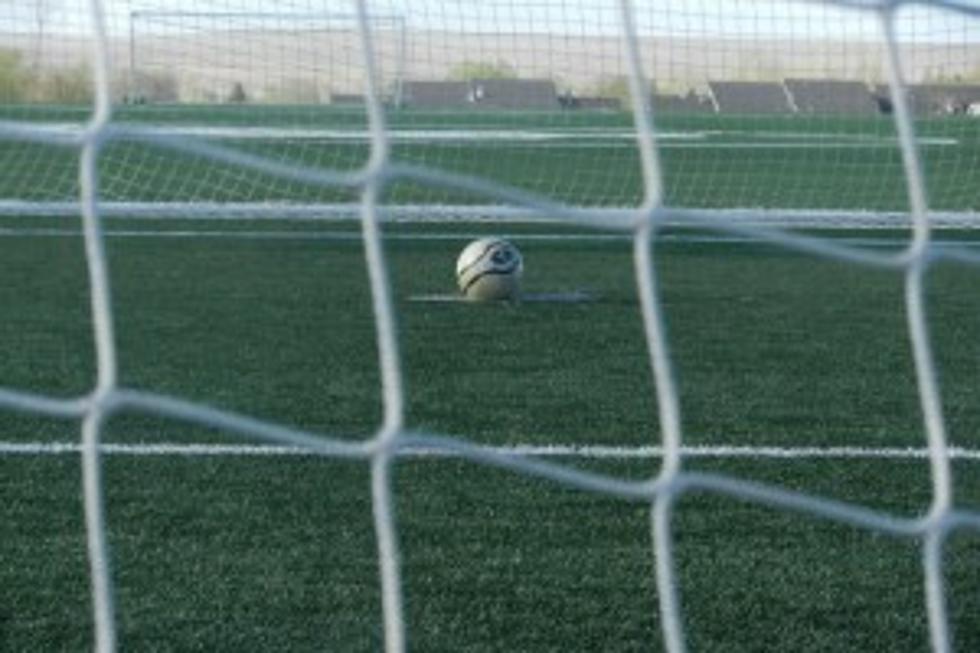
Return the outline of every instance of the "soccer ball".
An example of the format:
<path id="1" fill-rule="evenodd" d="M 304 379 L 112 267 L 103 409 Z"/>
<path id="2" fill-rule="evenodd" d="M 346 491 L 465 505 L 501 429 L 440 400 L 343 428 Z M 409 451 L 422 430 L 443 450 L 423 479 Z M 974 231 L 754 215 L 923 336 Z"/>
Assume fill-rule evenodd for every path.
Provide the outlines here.
<path id="1" fill-rule="evenodd" d="M 488 237 L 473 241 L 464 248 L 457 259 L 456 270 L 457 283 L 464 298 L 473 301 L 483 301 L 518 300 L 520 292 L 520 282 L 523 271 L 523 259 L 519 250 L 511 243 L 504 239 L 495 237 Z"/>

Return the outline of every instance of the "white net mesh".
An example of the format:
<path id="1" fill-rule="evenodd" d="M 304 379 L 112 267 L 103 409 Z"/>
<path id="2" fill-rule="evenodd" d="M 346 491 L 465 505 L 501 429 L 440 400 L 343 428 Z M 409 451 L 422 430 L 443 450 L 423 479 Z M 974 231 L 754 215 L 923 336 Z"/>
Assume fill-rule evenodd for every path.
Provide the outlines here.
<path id="1" fill-rule="evenodd" d="M 937 652 L 951 649 L 942 549 L 952 531 L 980 528 L 980 515 L 954 506 L 947 440 L 927 322 L 923 284 L 934 256 L 979 262 L 968 252 L 933 246 L 934 205 L 953 222 L 970 223 L 980 186 L 970 181 L 979 163 L 950 145 L 974 132 L 970 121 L 914 121 L 922 113 L 972 113 L 977 103 L 967 82 L 978 66 L 977 5 L 951 1 L 917 5 L 883 2 L 755 3 L 703 3 L 587 2 L 362 2 L 338 14 L 315 2 L 279 3 L 275 14 L 260 13 L 248 2 L 215 2 L 211 12 L 174 10 L 169 3 L 89 0 L 46 13 L 44 4 L 2 4 L 3 55 L 0 190 L 9 213 L 82 213 L 98 375 L 93 391 L 71 400 L 0 388 L 0 406 L 8 410 L 81 419 L 86 528 L 98 651 L 115 649 L 116 627 L 100 465 L 103 423 L 121 409 L 158 415 L 369 463 L 382 592 L 385 648 L 394 652 L 406 648 L 397 521 L 393 511 L 392 463 L 412 447 L 427 447 L 582 489 L 650 504 L 663 640 L 672 652 L 686 649 L 670 522 L 677 498 L 697 490 L 718 493 L 917 541 L 921 546 L 930 639 Z M 903 270 L 908 327 L 928 448 L 934 498 L 928 513 L 913 519 L 725 476 L 686 471 L 682 462 L 684 435 L 653 254 L 659 227 L 669 220 L 752 234 L 782 246 L 845 261 Z M 397 324 L 379 226 L 383 214 L 557 220 L 631 235 L 635 272 L 659 411 L 663 465 L 655 476 L 637 483 L 407 430 Z M 351 443 L 120 385 L 102 221 L 108 206 L 120 213 L 304 215 L 351 211 L 361 219 L 377 332 L 384 411 L 377 433 L 364 443 Z M 911 230 L 907 247 L 896 253 L 858 249 L 739 220 L 739 207 L 779 225 L 801 215 L 850 220 L 849 210 Z M 697 122 L 703 111 L 730 121 L 719 142 Z M 775 143 L 750 149 L 739 139 L 764 125 Z M 768 195 L 787 166 L 814 167 L 792 177 L 778 198 Z M 822 145 L 816 160 L 800 160 L 788 153 L 816 138 Z M 738 160 L 719 156 L 727 144 L 742 144 Z M 210 116 L 207 104 L 237 105 Z M 337 104 L 325 122 L 319 103 Z M 836 106 L 825 108 L 829 81 Z"/>
<path id="2" fill-rule="evenodd" d="M 748 210 L 771 221 L 773 211 L 808 225 L 899 222 L 907 206 L 896 131 L 891 120 L 884 45 L 875 16 L 842 5 L 766 2 L 751 5 L 715 0 L 708 3 L 637 4 L 633 11 L 637 53 L 644 68 L 643 87 L 658 115 L 658 146 L 670 160 L 662 179 L 666 203 L 673 207 Z M 270 176 L 173 145 L 190 140 L 313 171 L 355 171 L 369 157 L 369 123 L 365 109 L 365 60 L 353 10 L 345 5 L 311 2 L 284 3 L 271 12 L 244 1 L 189 5 L 136 0 L 106 4 L 106 47 L 112 58 L 109 87 L 118 127 L 133 126 L 172 145 L 146 148 L 130 139 L 111 139 L 102 155 L 101 198 L 106 215 L 187 215 L 220 205 L 213 213 L 277 216 L 350 217 L 358 212 L 350 189 Z M 367 19 L 376 41 L 372 59 L 394 161 L 466 174 L 575 206 L 632 207 L 644 195 L 629 94 L 630 67 L 615 3 L 553 2 L 387 2 L 373 3 Z M 919 142 L 933 206 L 945 223 L 963 224 L 980 203 L 967 172 L 977 166 L 975 149 L 959 147 L 974 138 L 972 121 L 940 119 L 968 112 L 980 99 L 974 27 L 935 8 L 915 7 L 896 12 L 894 38 L 901 45 L 912 113 L 922 121 Z M 78 3 L 4 4 L 4 21 L 12 26 L 3 50 L 7 61 L 6 118 L 41 123 L 67 137 L 81 129 L 92 94 L 85 16 Z M 77 197 L 77 172 L 53 149 L 35 142 L 4 151 L 0 179 L 0 213 L 69 214 Z M 387 185 L 383 202 L 396 216 L 437 204 L 445 218 L 501 215 L 493 196 L 401 179 Z"/>

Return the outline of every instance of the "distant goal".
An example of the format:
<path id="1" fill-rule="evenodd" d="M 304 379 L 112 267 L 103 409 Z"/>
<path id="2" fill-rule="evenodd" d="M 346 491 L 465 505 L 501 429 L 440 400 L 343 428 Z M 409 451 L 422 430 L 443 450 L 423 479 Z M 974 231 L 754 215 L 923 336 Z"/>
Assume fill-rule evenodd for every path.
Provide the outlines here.
<path id="1" fill-rule="evenodd" d="M 102 210 L 111 217 L 345 220 L 357 216 L 357 196 L 346 186 L 316 184 L 317 177 L 354 174 L 370 161 L 372 137 L 367 98 L 373 92 L 382 110 L 393 162 L 410 170 L 427 170 L 453 176 L 437 185 L 401 174 L 381 198 L 386 220 L 505 221 L 558 218 L 562 207 L 618 212 L 641 203 L 645 192 L 635 111 L 650 109 L 664 174 L 665 221 L 685 224 L 688 215 L 778 227 L 908 227 L 902 153 L 894 116 L 895 92 L 905 93 L 917 133 L 929 202 L 938 227 L 974 228 L 980 208 L 980 151 L 976 107 L 980 105 L 980 58 L 975 20 L 932 6 L 904 7 L 894 15 L 892 39 L 902 54 L 904 86 L 893 90 L 886 71 L 887 40 L 872 12 L 852 12 L 833 3 L 693 7 L 680 1 L 633 3 L 643 102 L 636 104 L 616 3 L 376 1 L 367 8 L 371 52 L 365 52 L 353 6 L 294 2 L 277 11 L 253 11 L 247 2 L 203 3 L 200 11 L 175 11 L 166 3 L 132 0 L 106 6 L 106 44 L 111 59 L 110 90 L 117 118 L 102 150 Z M 52 9 L 42 24 L 28 8 L 6 7 L 0 19 L 20 25 L 1 49 L 12 61 L 5 116 L 43 126 L 63 140 L 80 139 L 92 91 L 87 38 L 68 8 Z M 0 215 L 57 216 L 77 214 L 78 175 L 47 147 L 33 142 L 0 153 Z M 296 172 L 287 180 L 269 174 L 262 161 Z M 503 201 L 486 186 L 510 188 L 512 201 Z M 542 203 L 529 212 L 528 198 Z"/>

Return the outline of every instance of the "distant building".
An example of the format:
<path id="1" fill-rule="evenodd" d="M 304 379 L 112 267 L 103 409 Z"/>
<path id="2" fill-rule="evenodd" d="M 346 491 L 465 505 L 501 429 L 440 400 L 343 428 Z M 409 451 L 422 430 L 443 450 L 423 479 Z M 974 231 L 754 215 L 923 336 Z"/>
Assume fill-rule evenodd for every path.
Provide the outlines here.
<path id="1" fill-rule="evenodd" d="M 972 103 L 980 103 L 980 85 L 924 84 L 908 85 L 906 92 L 906 98 L 913 115 L 922 117 L 961 114 L 968 113 Z M 886 113 L 890 113 L 892 105 L 890 90 L 887 85 L 877 85 L 875 89 L 875 94 Z"/>
<path id="2" fill-rule="evenodd" d="M 786 79 L 785 85 L 796 111 L 805 114 L 875 114 L 879 112 L 879 104 L 868 87 L 860 81 L 832 80 Z"/>
<path id="3" fill-rule="evenodd" d="M 715 106 L 709 97 L 699 95 L 693 91 L 689 91 L 686 95 L 668 94 L 655 94 L 653 98 L 654 110 L 658 112 L 669 113 L 715 113 Z"/>
<path id="4" fill-rule="evenodd" d="M 410 108 L 439 109 L 466 108 L 507 109 L 557 109 L 562 106 L 554 82 L 546 79 L 476 79 L 467 81 L 406 80 L 401 86 L 401 105 Z"/>
<path id="5" fill-rule="evenodd" d="M 908 88 L 910 102 L 916 115 L 931 116 L 965 114 L 973 103 L 980 102 L 980 85 L 924 84 L 919 85 L 913 85 Z"/>
<path id="6" fill-rule="evenodd" d="M 401 86 L 401 102 L 403 106 L 410 108 L 439 109 L 454 108 L 464 108 L 469 106 L 468 98 L 470 91 L 469 83 L 462 81 L 440 81 L 418 80 L 406 80 Z"/>
<path id="7" fill-rule="evenodd" d="M 790 114 L 792 110 L 784 86 L 777 82 L 756 82 L 712 81 L 707 84 L 718 112 L 729 114 Z"/>
<path id="8" fill-rule="evenodd" d="M 471 104 L 480 108 L 513 109 L 556 109 L 560 107 L 555 82 L 547 79 L 474 79 L 469 82 L 469 92 L 468 99 Z"/>
<path id="9" fill-rule="evenodd" d="M 619 111 L 623 109 L 621 99 L 613 97 L 591 96 L 573 96 L 567 103 L 567 108 L 587 110 L 612 111 Z"/>

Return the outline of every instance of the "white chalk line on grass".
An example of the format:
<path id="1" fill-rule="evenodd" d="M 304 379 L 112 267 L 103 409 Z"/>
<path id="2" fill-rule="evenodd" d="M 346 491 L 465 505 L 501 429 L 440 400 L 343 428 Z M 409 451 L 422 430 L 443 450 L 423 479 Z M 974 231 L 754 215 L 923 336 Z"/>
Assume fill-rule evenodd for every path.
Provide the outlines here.
<path id="1" fill-rule="evenodd" d="M 252 230 L 106 229 L 103 234 L 110 239 L 194 239 L 296 241 L 361 241 L 362 235 L 356 231 L 276 230 Z M 581 233 L 550 234 L 546 233 L 516 233 L 502 235 L 516 241 L 539 242 L 630 242 L 633 237 L 627 234 Z M 764 242 L 760 237 L 702 234 L 664 234 L 657 237 L 659 241 L 667 243 L 696 244 L 753 244 Z M 0 228 L 0 238 L 82 238 L 82 231 L 72 228 Z M 854 246 L 876 248 L 894 248 L 907 246 L 909 240 L 892 237 L 859 237 L 835 235 L 826 239 Z M 482 236 L 477 233 L 386 233 L 383 238 L 394 241 L 461 241 Z M 932 247 L 980 248 L 980 241 L 960 240 L 947 240 L 933 238 Z"/>
<path id="2" fill-rule="evenodd" d="M 624 147 L 635 149 L 636 130 L 626 127 L 580 128 L 504 129 L 474 125 L 461 128 L 388 128 L 388 138 L 395 143 L 433 144 L 461 146 L 506 145 L 535 145 L 546 142 L 549 147 L 595 147 L 605 149 Z M 894 135 L 876 134 L 816 133 L 751 130 L 710 129 L 681 131 L 663 130 L 656 134 L 661 147 L 734 149 L 807 148 L 819 149 L 842 148 L 896 147 L 899 141 Z M 241 141 L 266 141 L 300 144 L 345 143 L 368 144 L 371 136 L 370 130 L 360 128 L 334 129 L 327 128 L 177 124 L 173 125 L 133 124 L 126 125 L 131 130 L 165 137 Z M 36 123 L 38 130 L 65 137 L 79 137 L 85 128 L 80 123 Z M 958 146 L 957 138 L 918 136 L 918 146 Z"/>
<path id="3" fill-rule="evenodd" d="M 246 240 L 297 240 L 360 241 L 364 238 L 359 231 L 269 230 L 199 230 L 105 229 L 104 236 L 112 238 L 168 238 L 181 239 L 186 238 Z M 516 240 L 555 241 L 615 241 L 630 242 L 631 236 L 622 234 L 602 234 L 598 233 L 562 234 L 529 233 L 508 236 Z M 79 229 L 63 228 L 0 228 L 0 237 L 14 238 L 19 237 L 82 238 L 82 233 Z M 461 241 L 479 236 L 474 233 L 387 233 L 384 237 L 391 240 L 426 241 L 450 240 Z"/>
<path id="4" fill-rule="evenodd" d="M 802 459 L 871 459 L 892 460 L 927 459 L 930 452 L 926 448 L 904 447 L 809 446 L 798 447 L 717 445 L 694 445 L 681 448 L 683 456 L 695 458 Z M 142 457 L 166 456 L 181 457 L 263 457 L 318 456 L 324 455 L 304 448 L 278 445 L 249 444 L 165 443 L 103 443 L 100 447 L 102 454 Z M 663 447 L 655 446 L 575 445 L 553 444 L 549 445 L 515 444 L 482 447 L 487 453 L 547 458 L 570 458 L 623 460 L 656 458 L 664 455 Z M 79 454 L 82 446 L 75 442 L 28 442 L 0 441 L 0 456 L 50 456 Z M 401 456 L 418 458 L 459 457 L 456 453 L 430 448 L 417 447 L 402 449 Z M 959 460 L 980 460 L 980 450 L 952 446 L 948 451 L 949 458 Z"/>

